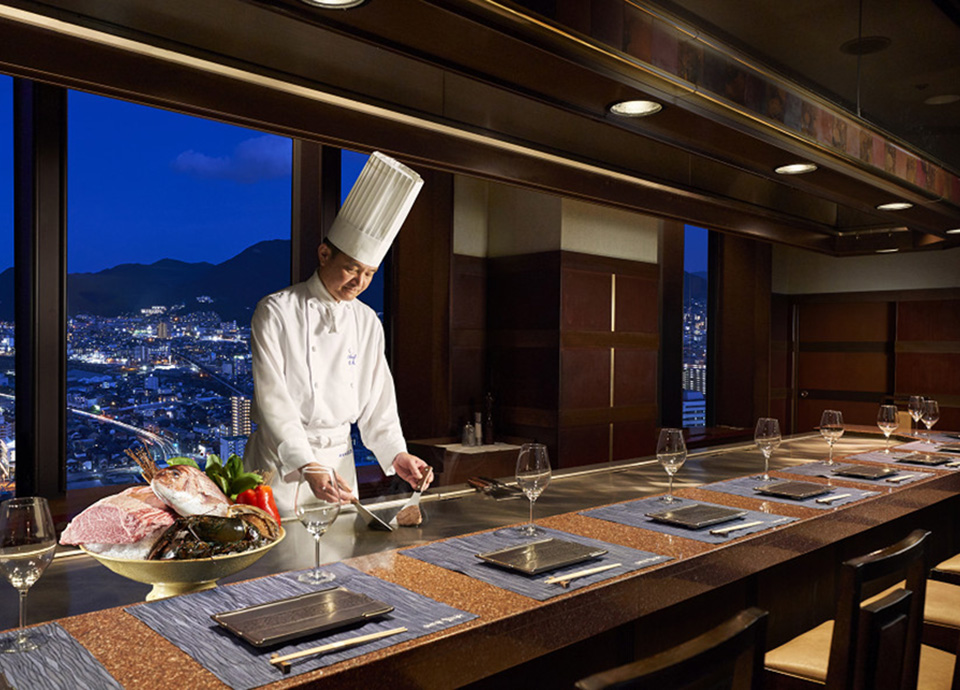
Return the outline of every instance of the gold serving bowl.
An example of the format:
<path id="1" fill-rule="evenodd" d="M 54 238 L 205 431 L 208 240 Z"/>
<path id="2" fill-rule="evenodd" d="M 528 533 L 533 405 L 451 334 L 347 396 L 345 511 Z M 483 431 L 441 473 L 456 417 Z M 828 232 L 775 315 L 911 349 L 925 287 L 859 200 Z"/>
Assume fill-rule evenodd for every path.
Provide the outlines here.
<path id="1" fill-rule="evenodd" d="M 285 531 L 281 526 L 279 537 L 271 543 L 253 550 L 232 554 L 218 555 L 203 559 L 165 560 L 148 560 L 115 558 L 92 553 L 80 545 L 80 549 L 114 572 L 126 578 L 153 586 L 145 600 L 151 601 L 181 594 L 191 593 L 210 589 L 216 586 L 218 580 L 236 573 L 252 565 L 285 538 Z"/>

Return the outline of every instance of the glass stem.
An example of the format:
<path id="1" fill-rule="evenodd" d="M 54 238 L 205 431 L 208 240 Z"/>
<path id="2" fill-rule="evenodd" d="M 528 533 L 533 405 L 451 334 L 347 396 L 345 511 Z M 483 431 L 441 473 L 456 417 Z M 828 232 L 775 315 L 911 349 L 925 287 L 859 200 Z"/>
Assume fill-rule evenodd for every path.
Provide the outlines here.
<path id="1" fill-rule="evenodd" d="M 25 589 L 19 591 L 19 620 L 18 645 L 23 646 L 27 644 L 27 636 L 25 631 L 26 619 L 27 590 Z"/>
<path id="2" fill-rule="evenodd" d="M 672 484 L 674 475 L 669 473 L 668 478 L 669 476 L 668 489 L 668 495 L 671 499 L 673 497 L 672 490 Z"/>
<path id="3" fill-rule="evenodd" d="M 535 499 L 531 499 L 529 505 L 529 522 L 532 527 L 534 524 L 533 514 L 533 510 Z"/>
<path id="4" fill-rule="evenodd" d="M 319 573 L 320 567 L 320 536 L 315 534 L 315 567 L 314 569 L 315 573 Z"/>
<path id="5" fill-rule="evenodd" d="M 770 455 L 766 453 L 764 453 L 765 464 L 764 471 L 764 478 L 768 478 L 769 464 Z"/>

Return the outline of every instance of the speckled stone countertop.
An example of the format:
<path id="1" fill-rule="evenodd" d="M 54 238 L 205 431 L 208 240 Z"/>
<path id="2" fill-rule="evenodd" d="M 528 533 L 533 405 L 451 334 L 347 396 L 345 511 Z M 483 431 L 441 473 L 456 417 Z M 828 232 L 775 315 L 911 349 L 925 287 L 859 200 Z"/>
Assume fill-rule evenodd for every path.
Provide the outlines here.
<path id="1" fill-rule="evenodd" d="M 796 559 L 854 539 L 882 533 L 886 526 L 904 527 L 915 517 L 922 523 L 928 511 L 946 511 L 956 518 L 960 480 L 959 471 L 929 469 L 929 478 L 908 484 L 885 486 L 877 496 L 824 511 L 705 490 L 696 485 L 756 471 L 757 450 L 742 446 L 695 456 L 682 471 L 675 492 L 682 497 L 796 517 L 799 521 L 715 545 L 586 517 L 577 512 L 586 508 L 663 492 L 662 471 L 654 464 L 615 466 L 554 482 L 536 505 L 539 524 L 596 539 L 672 556 L 675 560 L 539 602 L 401 554 L 397 548 L 525 520 L 526 501 L 496 502 L 467 494 L 449 497 L 446 506 L 423 504 L 431 529 L 411 530 L 378 548 L 361 545 L 368 535 L 349 521 L 344 530 L 356 534 L 347 564 L 478 616 L 473 621 L 295 677 L 281 677 L 268 687 L 381 688 L 415 687 L 432 688 L 459 687 L 644 617 L 663 612 L 723 588 L 771 573 Z M 227 687 L 190 657 L 122 609 L 144 593 L 135 587 L 108 608 L 60 618 L 58 622 L 84 645 L 125 688 L 219 688 Z M 102 568 L 76 563 L 60 567 L 78 571 L 57 576 L 74 582 L 72 590 L 39 594 L 48 605 L 57 597 L 80 598 L 110 579 Z M 776 466 L 780 470 L 818 456 L 824 449 L 807 438 L 785 443 Z M 294 548 L 308 553 L 244 572 L 239 579 L 308 566 L 313 551 L 300 542 Z M 473 530 L 442 525 L 445 514 L 455 515 L 466 509 L 496 515 L 492 522 L 474 521 Z M 876 438 L 852 442 L 841 451 L 848 453 L 877 447 Z M 339 559 L 344 546 L 333 538 L 326 560 Z M 955 547 L 953 531 L 939 543 L 942 552 Z M 829 480 L 775 472 L 774 476 L 818 482 Z M 576 496 L 550 508 L 549 494 Z M 830 479 L 836 487 L 864 485 Z M 600 485 L 609 491 L 596 500 Z"/>

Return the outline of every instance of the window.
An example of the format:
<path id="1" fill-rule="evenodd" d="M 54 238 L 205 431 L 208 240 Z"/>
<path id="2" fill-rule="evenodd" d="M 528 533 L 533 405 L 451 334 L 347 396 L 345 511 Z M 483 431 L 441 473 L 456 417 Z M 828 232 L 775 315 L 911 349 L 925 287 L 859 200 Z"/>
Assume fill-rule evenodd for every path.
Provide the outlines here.
<path id="1" fill-rule="evenodd" d="M 14 492 L 13 471 L 15 463 L 15 396 L 13 253 L 13 141 L 13 80 L 10 76 L 0 75 L 0 500 L 10 497 Z"/>
<path id="2" fill-rule="evenodd" d="M 706 427 L 707 336 L 708 284 L 708 244 L 709 232 L 705 229 L 688 225 L 685 227 L 684 246 L 683 352 L 683 389 L 682 418 L 684 427 Z"/>
<path id="3" fill-rule="evenodd" d="M 67 472 L 69 489 L 135 481 L 139 472 L 124 451 L 144 443 L 158 460 L 170 455 L 241 454 L 249 428 L 249 402 L 253 389 L 249 345 L 250 318 L 258 299 L 289 284 L 292 148 L 290 139 L 79 92 L 68 93 L 68 261 Z"/>

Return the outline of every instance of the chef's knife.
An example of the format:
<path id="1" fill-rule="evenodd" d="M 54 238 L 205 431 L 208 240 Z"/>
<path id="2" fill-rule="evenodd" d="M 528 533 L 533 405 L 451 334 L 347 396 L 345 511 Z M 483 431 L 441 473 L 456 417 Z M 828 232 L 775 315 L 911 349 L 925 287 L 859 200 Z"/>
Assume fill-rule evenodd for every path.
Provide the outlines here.
<path id="1" fill-rule="evenodd" d="M 387 531 L 394 531 L 393 527 L 373 513 L 360 503 L 358 499 L 354 498 L 352 503 L 356 508 L 359 514 L 369 528 L 376 530 Z"/>

